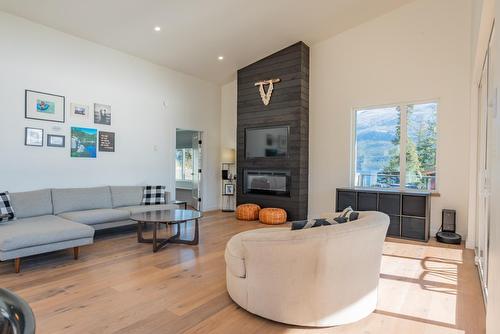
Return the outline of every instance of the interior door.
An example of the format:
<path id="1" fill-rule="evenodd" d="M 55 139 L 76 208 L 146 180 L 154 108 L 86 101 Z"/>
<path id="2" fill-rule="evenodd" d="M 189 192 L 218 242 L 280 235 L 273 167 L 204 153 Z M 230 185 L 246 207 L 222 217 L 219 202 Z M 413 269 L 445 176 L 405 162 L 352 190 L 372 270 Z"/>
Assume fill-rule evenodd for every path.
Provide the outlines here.
<path id="1" fill-rule="evenodd" d="M 489 104 L 491 93 L 490 89 L 494 86 L 489 84 L 491 79 L 491 63 L 490 65 L 491 55 L 488 51 L 479 87 L 479 126 L 478 157 L 477 161 L 478 165 L 478 182 L 476 212 L 476 260 L 478 267 L 482 285 L 485 300 L 487 301 L 488 289 L 488 266 L 489 244 L 490 218 L 491 169 L 490 166 L 490 157 L 492 138 L 491 139 L 492 125 Z"/>
<path id="2" fill-rule="evenodd" d="M 193 164 L 192 187 L 192 206 L 197 210 L 201 210 L 201 189 L 200 189 L 202 169 L 201 166 L 202 147 L 201 134 L 200 132 L 195 132 L 192 137 L 193 159 Z"/>

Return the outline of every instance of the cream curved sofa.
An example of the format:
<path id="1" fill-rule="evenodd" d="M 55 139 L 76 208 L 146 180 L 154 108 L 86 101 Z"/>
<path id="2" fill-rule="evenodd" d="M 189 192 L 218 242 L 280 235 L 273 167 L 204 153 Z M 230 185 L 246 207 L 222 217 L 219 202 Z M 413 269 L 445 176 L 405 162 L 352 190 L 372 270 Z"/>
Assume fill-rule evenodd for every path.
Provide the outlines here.
<path id="1" fill-rule="evenodd" d="M 233 236 L 227 244 L 225 252 L 227 289 L 232 299 L 243 308 L 252 313 L 279 322 L 296 325 L 318 327 L 333 326 L 355 322 L 367 316 L 375 310 L 383 245 L 389 222 L 389 216 L 379 212 L 361 212 L 358 220 L 349 223 L 292 231 L 288 228 L 265 228 L 244 232 Z"/>

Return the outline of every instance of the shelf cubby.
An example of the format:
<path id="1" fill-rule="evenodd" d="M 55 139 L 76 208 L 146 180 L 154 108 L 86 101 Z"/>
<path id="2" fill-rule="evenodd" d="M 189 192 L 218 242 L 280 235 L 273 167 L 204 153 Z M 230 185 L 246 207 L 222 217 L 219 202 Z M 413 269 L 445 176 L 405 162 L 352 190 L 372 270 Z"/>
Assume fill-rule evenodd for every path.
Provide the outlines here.
<path id="1" fill-rule="evenodd" d="M 355 188 L 338 188 L 336 195 L 336 211 L 339 212 L 349 206 L 358 211 L 379 211 L 388 214 L 391 221 L 386 236 L 423 241 L 428 241 L 430 233 L 430 193 L 421 191 L 412 191 L 389 189 Z"/>

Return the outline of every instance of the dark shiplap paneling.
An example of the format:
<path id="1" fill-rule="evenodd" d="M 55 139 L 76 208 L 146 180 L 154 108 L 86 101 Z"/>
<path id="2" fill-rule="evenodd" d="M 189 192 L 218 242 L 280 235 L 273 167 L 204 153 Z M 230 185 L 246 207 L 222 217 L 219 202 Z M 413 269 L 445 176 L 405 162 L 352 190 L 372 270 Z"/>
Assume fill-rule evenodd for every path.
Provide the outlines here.
<path id="1" fill-rule="evenodd" d="M 238 71 L 237 134 L 237 163 L 238 167 L 237 194 L 238 204 L 247 203 L 255 203 L 265 207 L 278 207 L 286 210 L 290 220 L 306 219 L 308 208 L 308 186 L 309 88 L 309 48 L 304 42 L 299 42 L 246 67 Z M 268 126 L 285 125 L 290 127 L 288 142 L 288 157 L 275 158 L 245 159 L 245 129 L 251 127 Z M 287 169 L 291 171 L 291 197 L 284 197 L 249 194 L 243 194 L 243 185 L 244 169 Z M 262 102 L 259 94 L 258 87 L 253 86 L 255 82 L 273 78 L 280 78 L 282 82 L 275 84 L 270 104 L 266 107 Z"/>

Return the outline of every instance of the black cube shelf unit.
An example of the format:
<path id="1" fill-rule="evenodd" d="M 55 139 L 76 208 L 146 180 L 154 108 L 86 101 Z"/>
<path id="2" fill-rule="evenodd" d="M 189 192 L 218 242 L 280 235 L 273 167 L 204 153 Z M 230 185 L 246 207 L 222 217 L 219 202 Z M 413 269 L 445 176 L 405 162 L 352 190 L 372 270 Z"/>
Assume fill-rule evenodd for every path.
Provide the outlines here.
<path id="1" fill-rule="evenodd" d="M 394 190 L 357 188 L 337 188 L 336 199 L 336 211 L 339 212 L 349 206 L 358 211 L 378 211 L 386 213 L 390 218 L 390 225 L 386 236 L 415 240 L 422 241 L 428 241 L 430 234 L 430 192 Z"/>

